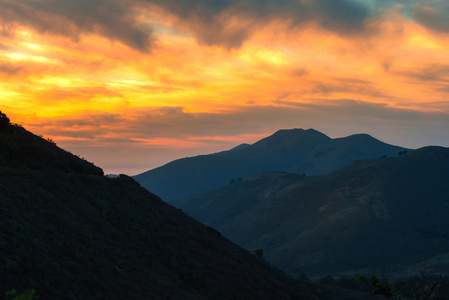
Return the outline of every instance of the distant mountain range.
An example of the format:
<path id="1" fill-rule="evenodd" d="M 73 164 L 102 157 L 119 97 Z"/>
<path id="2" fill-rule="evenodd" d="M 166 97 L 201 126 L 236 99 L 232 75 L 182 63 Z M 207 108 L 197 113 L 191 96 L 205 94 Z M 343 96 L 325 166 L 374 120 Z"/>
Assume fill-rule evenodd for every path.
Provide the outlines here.
<path id="1" fill-rule="evenodd" d="M 319 296 L 315 294 L 316 289 L 307 283 L 298 281 L 271 267 L 259 257 L 244 250 L 224 238 L 215 230 L 201 224 L 146 190 L 131 178 L 123 175 L 117 178 L 104 177 L 101 169 L 70 153 L 60 149 L 51 141 L 40 138 L 18 126 L 9 124 L 9 119 L 0 112 L 0 297 L 14 290 L 20 295 L 24 291 L 35 289 L 40 299 L 323 299 L 323 287 Z M 14 299 L 32 299 L 26 297 Z"/>
<path id="2" fill-rule="evenodd" d="M 396 156 L 400 152 L 408 149 L 384 143 L 366 134 L 359 134 L 341 138 L 333 139 L 313 129 L 294 129 L 290 130 L 281 130 L 251 145 L 243 144 L 228 151 L 207 155 L 179 159 L 160 167 L 135 176 L 134 177 L 141 185 L 158 195 L 164 200 L 168 201 L 173 198 L 206 191 L 229 184 L 231 181 L 250 176 L 263 171 L 277 171 L 311 175 L 325 174 L 334 171 L 361 159 L 378 158 L 382 156 Z"/>
<path id="3" fill-rule="evenodd" d="M 169 202 L 207 225 L 215 228 L 228 238 L 249 250 L 262 249 L 267 260 L 284 271 L 295 276 L 304 273 L 319 275 L 357 272 L 370 269 L 379 269 L 384 266 L 391 272 L 403 272 L 408 265 L 416 269 L 419 262 L 437 272 L 449 272 L 449 148 L 437 147 L 425 147 L 399 156 L 368 160 L 361 160 L 332 173 L 319 176 L 302 176 L 297 174 L 274 172 L 264 172 L 212 191 L 174 199 Z M 355 136 L 333 142 L 360 153 L 357 147 L 343 141 L 358 140 L 353 145 L 360 145 L 359 140 L 369 141 L 379 147 L 379 143 L 367 136 Z M 317 146 L 317 149 L 336 149 L 329 142 L 328 146 Z M 367 144 L 365 149 L 377 148 L 382 149 Z M 331 157 L 324 150 L 323 157 Z M 314 138 L 320 136 L 313 131 Z"/>

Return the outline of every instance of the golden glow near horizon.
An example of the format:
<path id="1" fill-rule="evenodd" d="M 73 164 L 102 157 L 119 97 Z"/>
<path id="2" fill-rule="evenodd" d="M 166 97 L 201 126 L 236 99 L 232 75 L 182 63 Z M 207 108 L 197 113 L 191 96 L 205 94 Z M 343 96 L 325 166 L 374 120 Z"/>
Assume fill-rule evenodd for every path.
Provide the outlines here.
<path id="1" fill-rule="evenodd" d="M 440 17 L 437 10 L 427 7 L 409 6 L 416 11 L 409 18 L 405 5 L 392 2 L 391 7 L 383 7 L 354 26 L 366 26 L 357 32 L 348 27 L 352 24 L 319 12 L 316 17 L 294 15 L 291 10 L 279 4 L 264 15 L 242 2 L 240 6 L 219 8 L 198 5 L 198 10 L 188 10 L 191 15 L 187 17 L 174 6 L 157 2 L 150 5 L 135 0 L 132 11 L 117 21 L 124 23 L 111 32 L 111 24 L 82 24 L 68 9 L 60 19 L 50 7 L 47 16 L 55 18 L 55 28 L 43 19 L 39 22 L 23 21 L 20 15 L 5 8 L 0 18 L 5 25 L 0 33 L 0 109 L 29 129 L 61 141 L 120 139 L 139 146 L 198 147 L 205 142 L 236 141 L 235 136 L 244 136 L 244 132 L 233 129 L 243 126 L 240 118 L 255 119 L 259 113 L 262 122 L 272 122 L 269 111 L 298 111 L 299 116 L 316 113 L 315 120 L 333 117 L 336 121 L 352 117 L 342 111 L 358 110 L 353 115 L 366 114 L 366 120 L 408 116 L 393 122 L 402 123 L 415 114 L 448 113 L 449 77 L 449 21 L 432 22 L 430 17 Z M 273 127 L 246 125 L 257 137 L 277 126 L 288 126 L 293 122 L 281 123 L 282 117 L 277 117 Z M 200 14 L 204 8 L 204 14 L 219 11 L 212 19 Z M 150 43 L 148 47 L 141 46 L 144 34 Z M 307 9 L 314 1 L 298 3 Z M 303 124 L 299 119 L 297 127 L 320 126 Z M 86 17 L 86 22 L 94 22 L 95 18 Z M 124 8 L 114 1 L 110 4 Z M 142 28 L 151 28 L 142 34 Z M 431 1 L 429 5 L 442 3 Z M 336 115 L 341 110 L 341 117 Z"/>

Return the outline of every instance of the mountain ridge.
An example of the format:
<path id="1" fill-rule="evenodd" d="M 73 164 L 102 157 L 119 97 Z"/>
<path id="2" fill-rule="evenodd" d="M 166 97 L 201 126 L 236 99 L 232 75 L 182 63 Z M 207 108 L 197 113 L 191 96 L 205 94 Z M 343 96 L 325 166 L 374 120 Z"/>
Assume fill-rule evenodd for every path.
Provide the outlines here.
<path id="1" fill-rule="evenodd" d="M 48 169 L 58 170 L 64 172 L 74 172 L 100 176 L 104 175 L 103 170 L 91 163 L 65 150 L 61 150 L 54 141 L 37 136 L 29 132 L 25 129 L 18 125 L 8 124 L 0 128 L 0 162 L 2 166 L 28 168 L 37 170 Z"/>
<path id="2" fill-rule="evenodd" d="M 445 252 L 449 246 L 449 222 L 446 217 L 449 212 L 449 148 L 433 147 L 421 148 L 396 157 L 362 160 L 328 174 L 319 176 L 302 176 L 297 174 L 274 172 L 263 172 L 230 185 L 207 192 L 174 199 L 170 202 L 205 224 L 213 227 L 238 244 L 250 250 L 263 249 L 267 260 L 288 273 L 296 276 L 302 273 L 322 274 L 335 274 L 343 272 L 354 272 L 359 269 L 374 268 L 380 265 L 408 265 L 420 262 Z"/>
<path id="3" fill-rule="evenodd" d="M 360 159 L 377 158 L 385 155 L 390 156 L 395 156 L 406 148 L 386 144 L 368 135 L 354 135 L 342 138 L 333 139 L 314 129 L 283 129 L 248 146 L 238 146 L 230 150 L 217 153 L 186 158 L 176 160 L 155 169 L 133 176 L 142 186 L 159 195 L 165 202 L 177 197 L 209 190 L 226 185 L 233 179 L 244 178 L 260 172 L 269 170 L 311 175 L 325 174 L 340 168 Z M 173 188 L 172 182 L 176 182 L 177 187 Z"/>

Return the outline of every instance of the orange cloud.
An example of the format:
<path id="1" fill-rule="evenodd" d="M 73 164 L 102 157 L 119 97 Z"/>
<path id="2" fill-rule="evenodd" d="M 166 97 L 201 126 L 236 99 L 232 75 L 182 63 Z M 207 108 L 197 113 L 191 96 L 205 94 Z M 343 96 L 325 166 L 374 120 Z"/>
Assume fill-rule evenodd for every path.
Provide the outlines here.
<path id="1" fill-rule="evenodd" d="M 447 101 L 449 90 L 449 45 L 443 8 L 436 2 L 426 7 L 410 4 L 387 6 L 386 1 L 372 8 L 348 0 L 290 1 L 275 3 L 247 1 L 139 1 L 107 1 L 111 5 L 104 8 L 105 0 L 82 1 L 57 5 L 57 1 L 47 0 L 31 3 L 12 0 L 0 4 L 0 19 L 5 26 L 0 35 L 0 106 L 12 119 L 39 133 L 76 148 L 78 143 L 90 141 L 89 147 L 112 147 L 116 145 L 149 149 L 155 147 L 199 149 L 205 146 L 214 151 L 242 142 L 245 133 L 260 137 L 282 127 L 313 127 L 331 129 L 338 124 L 342 131 L 357 127 L 369 129 L 383 127 L 382 122 L 401 127 L 417 117 L 427 127 L 449 129 L 444 121 L 449 112 Z"/>

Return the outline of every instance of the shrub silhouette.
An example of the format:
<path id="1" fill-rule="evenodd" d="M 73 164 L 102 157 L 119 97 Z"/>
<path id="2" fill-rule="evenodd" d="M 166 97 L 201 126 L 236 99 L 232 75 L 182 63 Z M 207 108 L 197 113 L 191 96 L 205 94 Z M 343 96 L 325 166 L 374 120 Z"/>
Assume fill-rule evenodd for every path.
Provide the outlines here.
<path id="1" fill-rule="evenodd" d="M 363 275 L 359 275 L 358 274 L 357 279 L 362 282 L 365 280 L 369 281 L 371 285 L 371 290 L 372 294 L 377 295 L 381 295 L 387 298 L 392 298 L 393 296 L 393 286 L 385 277 L 381 279 L 376 275 L 371 275 L 367 278 Z"/>
<path id="2" fill-rule="evenodd" d="M 5 114 L 0 111 L 0 129 L 8 127 L 10 124 L 10 119 L 5 115 L 7 114 Z"/>
<path id="3" fill-rule="evenodd" d="M 17 296 L 17 291 L 14 289 L 8 292 L 7 292 L 5 296 L 7 300 L 29 300 L 36 299 L 37 292 L 33 289 L 24 291 L 22 294 L 18 295 Z"/>

